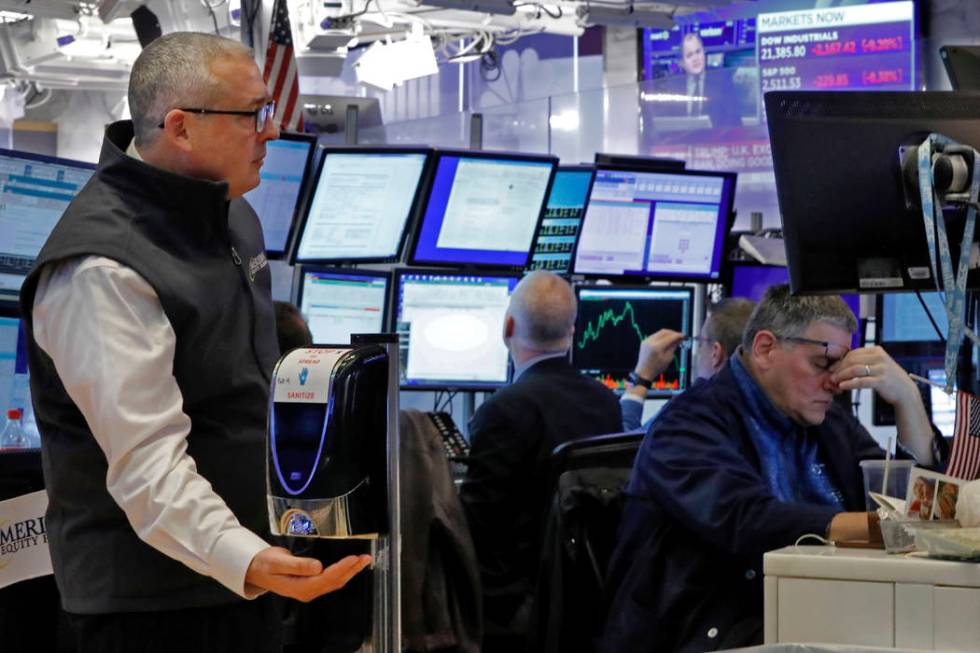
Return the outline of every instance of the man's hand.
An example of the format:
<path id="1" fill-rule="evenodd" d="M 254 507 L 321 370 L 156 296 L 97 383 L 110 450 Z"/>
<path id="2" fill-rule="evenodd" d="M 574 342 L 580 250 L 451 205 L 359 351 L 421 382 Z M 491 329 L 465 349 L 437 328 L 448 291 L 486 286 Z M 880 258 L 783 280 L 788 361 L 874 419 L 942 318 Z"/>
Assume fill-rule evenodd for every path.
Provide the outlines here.
<path id="1" fill-rule="evenodd" d="M 680 345 L 684 338 L 682 333 L 668 329 L 662 329 L 648 336 L 641 342 L 635 372 L 640 376 L 646 379 L 653 380 L 671 364 L 676 348 Z M 645 399 L 647 389 L 640 386 L 632 386 L 626 392 Z"/>
<path id="2" fill-rule="evenodd" d="M 370 555 L 348 556 L 324 569 L 322 564 L 319 560 L 294 556 L 287 549 L 280 547 L 270 547 L 259 552 L 252 560 L 246 573 L 245 580 L 246 591 L 267 590 L 280 595 L 307 602 L 322 595 L 339 589 L 358 573 L 373 562 Z"/>
<path id="3" fill-rule="evenodd" d="M 912 454 L 920 465 L 933 465 L 934 461 L 932 450 L 933 430 L 916 384 L 904 369 L 900 366 L 879 346 L 855 348 L 834 365 L 831 379 L 842 391 L 864 388 L 872 389 L 895 409 L 898 440 Z"/>
<path id="4" fill-rule="evenodd" d="M 635 372 L 646 379 L 654 379 L 669 366 L 673 359 L 674 352 L 684 339 L 684 334 L 668 329 L 662 329 L 647 337 L 641 342 Z"/>
<path id="5" fill-rule="evenodd" d="M 835 542 L 840 541 L 866 541 L 869 539 L 868 512 L 844 512 L 836 514 L 831 522 L 828 532 L 828 539 Z"/>

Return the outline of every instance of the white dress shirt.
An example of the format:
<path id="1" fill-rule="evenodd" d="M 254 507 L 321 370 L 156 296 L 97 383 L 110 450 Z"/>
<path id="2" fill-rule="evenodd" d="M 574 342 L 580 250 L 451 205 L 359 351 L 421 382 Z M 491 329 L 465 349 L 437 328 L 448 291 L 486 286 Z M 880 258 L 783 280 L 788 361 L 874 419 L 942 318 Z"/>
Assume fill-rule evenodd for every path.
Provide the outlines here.
<path id="1" fill-rule="evenodd" d="M 35 342 L 52 360 L 67 393 L 80 410 L 108 462 L 106 486 L 139 537 L 160 552 L 217 581 L 240 596 L 252 599 L 260 593 L 245 588 L 245 574 L 255 554 L 271 545 L 241 525 L 222 498 L 215 493 L 208 480 L 197 472 L 196 463 L 186 450 L 191 421 L 182 409 L 183 397 L 172 371 L 177 338 L 153 288 L 138 273 L 109 258 L 85 255 L 49 265 L 42 270 L 33 308 Z"/>

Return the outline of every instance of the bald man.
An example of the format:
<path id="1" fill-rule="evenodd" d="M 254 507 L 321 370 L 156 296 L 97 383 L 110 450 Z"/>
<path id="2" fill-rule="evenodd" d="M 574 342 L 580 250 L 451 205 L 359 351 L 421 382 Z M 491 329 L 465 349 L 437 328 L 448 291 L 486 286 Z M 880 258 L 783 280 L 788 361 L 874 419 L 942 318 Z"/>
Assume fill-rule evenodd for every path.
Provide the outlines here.
<path id="1" fill-rule="evenodd" d="M 539 544 L 549 496 L 547 459 L 554 448 L 567 441 L 621 430 L 621 414 L 616 396 L 603 385 L 578 373 L 568 362 L 568 351 L 572 343 L 577 307 L 574 292 L 566 281 L 550 272 L 536 271 L 526 276 L 515 288 L 504 320 L 503 337 L 514 364 L 513 382 L 483 403 L 470 421 L 471 461 L 460 493 L 479 559 L 483 587 L 486 630 L 483 652 L 518 650 L 514 644 L 525 632 L 539 555 Z"/>

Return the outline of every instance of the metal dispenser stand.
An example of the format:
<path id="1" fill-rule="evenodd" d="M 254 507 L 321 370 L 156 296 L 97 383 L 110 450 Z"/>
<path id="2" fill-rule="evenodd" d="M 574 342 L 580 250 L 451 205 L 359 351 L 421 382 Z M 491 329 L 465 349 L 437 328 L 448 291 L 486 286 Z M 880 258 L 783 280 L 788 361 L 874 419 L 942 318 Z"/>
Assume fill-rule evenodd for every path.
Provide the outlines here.
<path id="1" fill-rule="evenodd" d="M 400 472 L 399 402 L 400 368 L 399 339 L 397 334 L 352 335 L 352 345 L 375 344 L 382 346 L 385 350 L 388 362 L 387 432 L 388 436 L 388 515 L 390 527 L 389 535 L 380 536 L 372 542 L 371 553 L 375 560 L 374 589 L 374 614 L 372 638 L 362 649 L 363 653 L 399 653 L 402 649 L 401 622 L 401 579 Z"/>

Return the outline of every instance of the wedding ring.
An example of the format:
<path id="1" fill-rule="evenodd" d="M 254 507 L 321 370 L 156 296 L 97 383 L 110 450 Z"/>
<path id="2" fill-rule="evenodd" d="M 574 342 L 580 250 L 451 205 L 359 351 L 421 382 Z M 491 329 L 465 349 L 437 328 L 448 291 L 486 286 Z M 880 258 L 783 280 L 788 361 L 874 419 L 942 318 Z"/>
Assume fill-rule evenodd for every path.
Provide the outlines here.
<path id="1" fill-rule="evenodd" d="M 865 371 L 864 377 L 870 377 L 872 373 L 869 365 L 866 364 L 864 367 Z"/>

